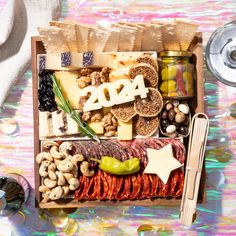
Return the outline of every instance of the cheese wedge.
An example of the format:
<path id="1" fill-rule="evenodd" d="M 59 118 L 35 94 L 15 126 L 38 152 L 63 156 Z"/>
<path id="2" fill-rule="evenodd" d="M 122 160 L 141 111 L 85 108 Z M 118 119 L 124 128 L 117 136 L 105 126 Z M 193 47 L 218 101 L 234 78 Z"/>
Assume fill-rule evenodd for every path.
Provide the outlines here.
<path id="1" fill-rule="evenodd" d="M 102 122 L 89 122 L 88 125 L 94 130 L 96 134 L 103 134 L 104 132 L 104 128 L 102 124 Z"/>
<path id="2" fill-rule="evenodd" d="M 69 100 L 70 104 L 72 107 L 72 109 L 78 109 L 78 105 L 80 94 L 80 90 L 81 90 L 78 86 L 76 81 L 79 76 L 80 75 L 76 72 L 60 71 L 56 71 L 55 74 L 56 78 L 59 80 L 64 98 Z"/>
<path id="3" fill-rule="evenodd" d="M 52 118 L 53 134 L 56 136 L 61 136 L 66 135 L 67 127 L 66 123 L 65 122 L 65 113 L 63 111 L 59 110 L 57 111 L 55 111 L 50 114 L 52 114 Z"/>
<path id="4" fill-rule="evenodd" d="M 79 131 L 79 127 L 77 123 L 69 116 L 71 115 L 66 114 L 67 127 L 67 131 L 66 134 L 69 135 L 81 133 Z"/>
<path id="5" fill-rule="evenodd" d="M 118 134 L 118 140 L 132 140 L 132 132 L 133 128 L 132 123 L 132 119 L 128 122 L 122 122 L 118 120 L 118 130 L 117 128 Z"/>
<path id="6" fill-rule="evenodd" d="M 51 112 L 39 112 L 39 135 L 40 139 L 47 137 L 49 137 L 53 135 L 52 130 L 52 117 Z"/>

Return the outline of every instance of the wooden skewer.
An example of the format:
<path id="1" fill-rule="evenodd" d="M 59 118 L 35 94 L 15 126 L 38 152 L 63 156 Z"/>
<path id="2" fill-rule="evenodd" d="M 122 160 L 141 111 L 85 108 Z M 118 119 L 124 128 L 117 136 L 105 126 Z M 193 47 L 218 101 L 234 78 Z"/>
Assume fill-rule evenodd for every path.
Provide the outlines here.
<path id="1" fill-rule="evenodd" d="M 206 143 L 208 134 L 209 122 L 208 118 L 205 114 L 201 113 L 196 113 L 192 120 L 190 136 L 189 141 L 189 147 L 187 157 L 187 163 L 185 177 L 184 187 L 181 205 L 180 210 L 180 219 L 182 224 L 189 226 L 191 226 L 193 220 L 193 216 L 196 211 L 196 207 L 199 187 L 200 183 L 201 172 L 204 160 L 204 156 Z"/>

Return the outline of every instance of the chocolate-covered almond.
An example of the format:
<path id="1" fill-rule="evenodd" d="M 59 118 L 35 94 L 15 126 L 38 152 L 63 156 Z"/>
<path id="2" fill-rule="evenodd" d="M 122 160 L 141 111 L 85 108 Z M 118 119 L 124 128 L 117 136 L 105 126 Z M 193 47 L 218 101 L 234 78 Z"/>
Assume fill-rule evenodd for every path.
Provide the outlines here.
<path id="1" fill-rule="evenodd" d="M 163 111 L 161 118 L 163 119 L 167 119 L 168 117 L 168 112 L 167 111 Z"/>
<path id="2" fill-rule="evenodd" d="M 173 121 L 175 119 L 176 111 L 175 113 L 174 109 L 171 109 L 168 113 L 168 117 L 170 121 Z"/>
<path id="3" fill-rule="evenodd" d="M 175 121 L 178 123 L 182 123 L 185 119 L 185 114 L 181 112 L 178 112 L 175 116 Z"/>

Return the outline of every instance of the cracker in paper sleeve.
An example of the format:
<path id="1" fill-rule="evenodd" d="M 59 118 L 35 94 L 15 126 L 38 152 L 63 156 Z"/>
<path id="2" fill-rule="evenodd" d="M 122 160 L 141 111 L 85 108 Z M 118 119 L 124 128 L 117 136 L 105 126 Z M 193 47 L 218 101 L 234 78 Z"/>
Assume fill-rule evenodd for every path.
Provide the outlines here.
<path id="1" fill-rule="evenodd" d="M 80 52 L 84 52 L 88 51 L 88 40 L 89 32 L 90 28 L 87 26 L 79 24 L 77 24 L 76 27 L 77 31 L 76 29 L 77 37 L 77 43 L 79 51 Z"/>
<path id="2" fill-rule="evenodd" d="M 65 21 L 67 22 L 51 21 L 50 24 L 50 26 L 55 26 L 61 28 L 64 35 L 68 44 L 69 48 L 71 52 L 79 52 L 77 42 L 76 24 L 71 22 Z"/>
<path id="3" fill-rule="evenodd" d="M 52 26 L 48 27 L 38 27 L 37 29 L 42 40 L 47 53 L 60 53 L 67 52 L 69 51 L 69 47 L 67 43 L 66 39 L 63 33 L 61 28 Z"/>
<path id="4" fill-rule="evenodd" d="M 178 40 L 180 44 L 181 50 L 185 51 L 188 50 L 189 47 L 196 33 L 198 26 L 198 25 L 182 21 L 177 20 L 175 21 L 176 25 L 176 35 Z"/>
<path id="5" fill-rule="evenodd" d="M 88 51 L 91 51 L 102 52 L 104 49 L 108 39 L 110 37 L 110 33 L 107 31 L 101 29 L 95 28 L 90 28 L 89 32 L 88 41 Z"/>
<path id="6" fill-rule="evenodd" d="M 114 26 L 119 28 L 120 30 L 119 41 L 118 50 L 121 51 L 133 51 L 136 38 L 137 30 L 137 28 L 120 24 L 116 23 Z"/>
<path id="7" fill-rule="evenodd" d="M 155 51 L 159 52 L 163 50 L 162 33 L 162 25 L 154 24 L 143 24 L 144 28 L 141 47 L 142 51 Z"/>
<path id="8" fill-rule="evenodd" d="M 164 50 L 174 50 L 178 51 L 180 50 L 180 46 L 177 35 L 176 30 L 176 25 L 173 23 L 165 23 L 162 28 L 162 36 L 163 40 Z"/>

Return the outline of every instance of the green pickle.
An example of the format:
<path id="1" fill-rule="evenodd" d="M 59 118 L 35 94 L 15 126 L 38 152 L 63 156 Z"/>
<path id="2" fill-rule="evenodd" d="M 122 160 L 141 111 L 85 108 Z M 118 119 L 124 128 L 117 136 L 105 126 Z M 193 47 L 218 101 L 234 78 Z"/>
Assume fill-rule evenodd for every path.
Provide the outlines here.
<path id="1" fill-rule="evenodd" d="M 190 58 L 192 57 L 192 53 L 188 51 L 164 51 L 159 54 L 162 60 L 161 67 L 161 81 L 159 87 L 160 91 L 162 92 L 162 96 L 168 98 L 175 98 L 179 99 L 184 98 L 189 98 L 194 96 L 194 87 L 193 78 L 194 66 L 190 62 Z"/>

